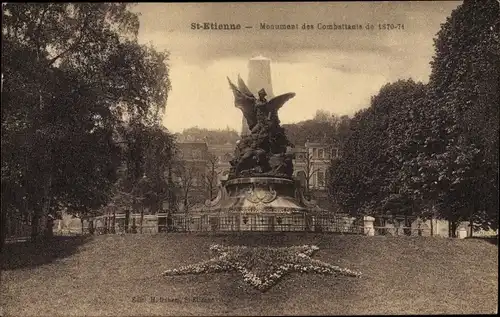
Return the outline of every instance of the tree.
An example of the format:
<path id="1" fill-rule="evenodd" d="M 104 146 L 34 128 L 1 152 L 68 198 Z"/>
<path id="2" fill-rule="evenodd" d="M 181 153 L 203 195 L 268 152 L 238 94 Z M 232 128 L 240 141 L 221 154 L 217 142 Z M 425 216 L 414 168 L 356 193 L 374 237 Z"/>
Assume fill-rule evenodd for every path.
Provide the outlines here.
<path id="1" fill-rule="evenodd" d="M 126 128 L 122 130 L 122 151 L 123 155 L 122 160 L 122 171 L 119 181 L 115 184 L 113 196 L 109 207 L 116 207 L 141 213 L 141 229 L 145 210 L 154 213 L 158 212 L 162 207 L 163 202 L 170 199 L 173 183 L 170 178 L 170 173 L 171 164 L 174 158 L 175 152 L 174 138 L 166 129 L 158 126 L 148 126 L 138 122 L 131 122 Z"/>
<path id="2" fill-rule="evenodd" d="M 174 163 L 174 168 L 173 172 L 177 188 L 179 193 L 178 195 L 180 199 L 179 201 L 185 213 L 188 213 L 191 207 L 202 201 L 205 196 L 205 192 L 203 184 L 204 173 L 199 170 L 201 169 L 191 162 L 179 160 Z"/>
<path id="3" fill-rule="evenodd" d="M 332 115 L 329 111 L 323 110 L 319 109 L 321 110 L 317 110 L 313 119 L 314 121 L 321 122 L 329 122 L 329 121 L 332 116 Z"/>
<path id="4" fill-rule="evenodd" d="M 339 118 L 339 121 L 337 125 L 337 135 L 338 147 L 341 148 L 344 143 L 345 143 L 349 136 L 350 130 L 349 128 L 350 124 L 350 120 L 349 116 L 345 115 L 344 115 Z"/>
<path id="5" fill-rule="evenodd" d="M 206 166 L 206 171 L 203 176 L 204 186 L 207 191 L 207 199 L 211 200 L 215 197 L 217 190 L 219 180 L 219 176 L 221 172 L 218 169 L 218 164 L 219 160 L 218 157 L 212 154 L 209 154 L 207 159 Z"/>
<path id="6" fill-rule="evenodd" d="M 422 83 L 416 83 L 410 79 L 405 81 L 401 80 L 384 86 L 377 95 L 373 97 L 369 108 L 358 112 L 350 122 L 350 130 L 346 142 L 341 149 L 342 155 L 339 159 L 332 160 L 329 170 L 329 192 L 333 200 L 346 210 L 355 216 L 359 214 L 384 215 L 419 215 L 420 211 L 409 191 L 405 190 L 400 177 L 400 171 L 405 161 L 414 153 L 412 148 L 406 148 L 407 152 L 401 151 L 400 144 L 413 135 L 405 134 L 413 119 L 415 111 L 425 99 L 426 88 Z"/>
<path id="7" fill-rule="evenodd" d="M 2 155 L 2 183 L 2 198 L 8 198 L 12 192 L 21 193 L 2 204 L 2 209 L 15 209 L 31 218 L 34 239 L 40 235 L 40 227 L 49 213 L 65 205 L 79 209 L 79 213 L 104 203 L 106 194 L 114 180 L 116 149 L 114 137 L 118 129 L 125 122 L 124 114 L 148 125 L 156 125 L 159 121 L 159 114 L 164 108 L 170 84 L 168 79 L 167 54 L 137 43 L 138 23 L 137 15 L 129 11 L 130 4 L 106 3 L 49 3 L 41 4 L 9 3 L 3 5 L 2 43 Z M 79 160 L 68 161 L 69 155 Z M 82 157 L 85 162 L 77 163 Z"/>
<path id="8" fill-rule="evenodd" d="M 435 40 L 435 55 L 431 64 L 432 70 L 429 83 L 430 91 L 430 99 L 434 107 L 438 109 L 440 120 L 446 123 L 446 127 L 441 136 L 442 150 L 438 158 L 426 157 L 425 162 L 436 160 L 443 166 L 439 176 L 439 199 L 443 216 L 455 223 L 465 220 L 478 224 L 485 228 L 498 228 L 498 149 L 500 82 L 500 13 L 498 1 L 466 1 L 454 11 L 442 26 Z M 432 121 L 437 126 L 441 125 L 439 121 Z"/>
<path id="9" fill-rule="evenodd" d="M 329 173 L 331 176 L 329 185 L 330 189 L 329 192 L 334 194 L 333 199 L 345 210 L 355 217 L 358 213 L 365 214 L 373 213 L 378 204 L 373 204 L 381 186 L 376 181 L 375 167 L 381 166 L 385 158 L 380 159 L 380 142 L 385 137 L 377 135 L 385 133 L 385 127 L 377 127 L 376 116 L 373 115 L 373 109 L 367 109 L 356 113 L 351 122 L 352 135 L 341 150 L 343 154 L 340 159 L 332 162 Z"/>
<path id="10" fill-rule="evenodd" d="M 148 183 L 148 190 L 145 196 L 147 205 L 151 211 L 156 212 L 161 209 L 162 202 L 170 198 L 171 191 L 169 187 L 173 186 L 173 182 L 169 177 L 171 162 L 174 160 L 175 150 L 174 138 L 165 128 L 156 127 L 150 131 L 151 135 L 145 158 L 146 156 L 146 163 L 145 174 L 150 181 Z"/>

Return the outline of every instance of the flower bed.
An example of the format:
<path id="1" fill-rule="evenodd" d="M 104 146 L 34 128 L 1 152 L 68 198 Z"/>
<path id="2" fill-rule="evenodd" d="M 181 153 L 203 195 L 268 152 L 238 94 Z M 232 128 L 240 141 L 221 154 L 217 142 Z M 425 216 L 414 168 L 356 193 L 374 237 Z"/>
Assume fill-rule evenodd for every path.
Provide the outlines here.
<path id="1" fill-rule="evenodd" d="M 164 276 L 224 272 L 237 271 L 241 273 L 245 282 L 262 291 L 265 291 L 277 283 L 281 277 L 290 272 L 313 273 L 332 275 L 342 275 L 360 277 L 361 273 L 333 265 L 328 263 L 310 258 L 319 248 L 313 245 L 295 246 L 278 248 L 262 247 L 252 248 L 244 246 L 231 246 L 211 245 L 210 250 L 215 253 L 215 257 L 209 260 L 175 269 L 168 270 L 163 273 Z"/>

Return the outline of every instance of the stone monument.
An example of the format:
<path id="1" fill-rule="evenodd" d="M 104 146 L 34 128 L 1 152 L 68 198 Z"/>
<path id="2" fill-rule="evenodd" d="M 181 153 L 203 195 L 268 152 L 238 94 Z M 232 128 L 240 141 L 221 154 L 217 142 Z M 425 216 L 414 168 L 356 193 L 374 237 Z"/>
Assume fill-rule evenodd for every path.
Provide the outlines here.
<path id="1" fill-rule="evenodd" d="M 257 94 L 253 93 L 239 76 L 236 85 L 228 78 L 229 84 L 235 99 L 235 106 L 241 110 L 248 129 L 237 143 L 227 181 L 221 184 L 217 197 L 213 200 L 206 201 L 204 206 L 200 206 L 196 210 L 207 215 L 229 215 L 233 219 L 237 218 L 235 230 L 240 230 L 240 225 L 247 224 L 246 220 L 252 215 L 258 214 L 261 220 L 266 217 L 269 230 L 274 230 L 275 226 L 280 224 L 285 214 L 296 219 L 302 219 L 303 230 L 310 230 L 312 225 L 311 217 L 307 217 L 308 212 L 321 210 L 315 203 L 304 198 L 303 191 L 298 180 L 293 178 L 293 146 L 286 137 L 284 128 L 281 127 L 278 112 L 281 107 L 289 100 L 294 97 L 295 93 L 286 93 L 270 99 L 267 89 L 271 89 L 270 74 L 270 61 L 260 57 L 250 61 L 250 65 L 259 65 L 250 69 L 250 78 Z M 259 88 L 255 87 L 258 78 L 270 78 L 263 83 L 264 87 Z"/>

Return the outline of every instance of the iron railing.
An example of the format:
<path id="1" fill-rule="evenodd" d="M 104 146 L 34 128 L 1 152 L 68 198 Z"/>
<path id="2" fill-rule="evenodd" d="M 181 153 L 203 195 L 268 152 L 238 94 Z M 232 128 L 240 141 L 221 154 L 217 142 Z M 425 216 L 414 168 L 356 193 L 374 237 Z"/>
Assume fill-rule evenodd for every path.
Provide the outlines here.
<path id="1" fill-rule="evenodd" d="M 296 232 L 316 232 L 350 234 L 363 234 L 379 236 L 432 236 L 430 227 L 417 221 L 406 221 L 375 223 L 375 227 L 365 227 L 362 219 L 356 219 L 345 214 L 323 213 L 312 214 L 308 213 L 276 214 L 239 214 L 235 213 L 217 214 L 173 214 L 161 213 L 152 215 L 131 214 L 127 216 L 123 214 L 109 214 L 85 220 L 83 226 L 67 228 L 61 228 L 54 224 L 53 235 L 100 234 L 116 234 L 135 233 L 152 234 L 166 232 Z M 14 224 L 12 220 L 6 233 L 6 238 L 13 241 L 30 236 L 30 225 L 24 221 Z"/>
<path id="2" fill-rule="evenodd" d="M 125 221 L 121 215 L 112 220 L 103 218 L 108 216 L 95 217 L 91 225 L 84 226 L 84 233 L 106 234 L 113 233 L 148 233 L 171 232 L 224 232 L 247 231 L 294 232 L 326 232 L 359 234 L 363 233 L 363 228 L 354 223 L 354 218 L 336 215 L 311 215 L 304 213 L 297 213 L 293 214 L 275 215 L 257 214 L 215 214 L 207 215 L 199 214 L 195 215 L 175 214 L 168 217 L 164 214 L 154 215 L 148 215 L 147 219 L 143 218 L 142 222 L 134 215 L 130 216 L 135 221 Z"/>

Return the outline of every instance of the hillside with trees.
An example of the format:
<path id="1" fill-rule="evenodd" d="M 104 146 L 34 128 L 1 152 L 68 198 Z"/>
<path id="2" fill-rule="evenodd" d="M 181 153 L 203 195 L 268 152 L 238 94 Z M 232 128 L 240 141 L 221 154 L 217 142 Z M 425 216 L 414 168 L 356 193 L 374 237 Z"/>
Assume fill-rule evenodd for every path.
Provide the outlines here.
<path id="1" fill-rule="evenodd" d="M 288 139 L 295 145 L 303 146 L 307 141 L 339 145 L 345 140 L 349 131 L 349 124 L 350 120 L 348 116 L 340 116 L 331 113 L 325 110 L 318 110 L 313 118 L 295 123 L 287 124 L 281 124 L 285 129 Z"/>
<path id="2" fill-rule="evenodd" d="M 320 142 L 330 144 L 338 144 L 345 140 L 349 131 L 349 116 L 340 116 L 331 113 L 325 110 L 318 110 L 313 118 L 295 123 L 281 124 L 286 130 L 287 136 L 293 144 L 303 146 L 309 139 L 309 142 Z M 209 144 L 234 144 L 240 139 L 239 132 L 229 128 L 223 129 L 213 129 L 201 128 L 196 126 L 185 129 L 180 133 L 175 134 L 177 142 L 206 142 Z"/>
<path id="3" fill-rule="evenodd" d="M 234 130 L 229 128 L 223 129 L 210 129 L 195 127 L 184 129 L 182 133 L 178 133 L 175 135 L 177 141 L 182 142 L 205 142 L 209 144 L 235 144 L 240 138 L 239 133 Z"/>

